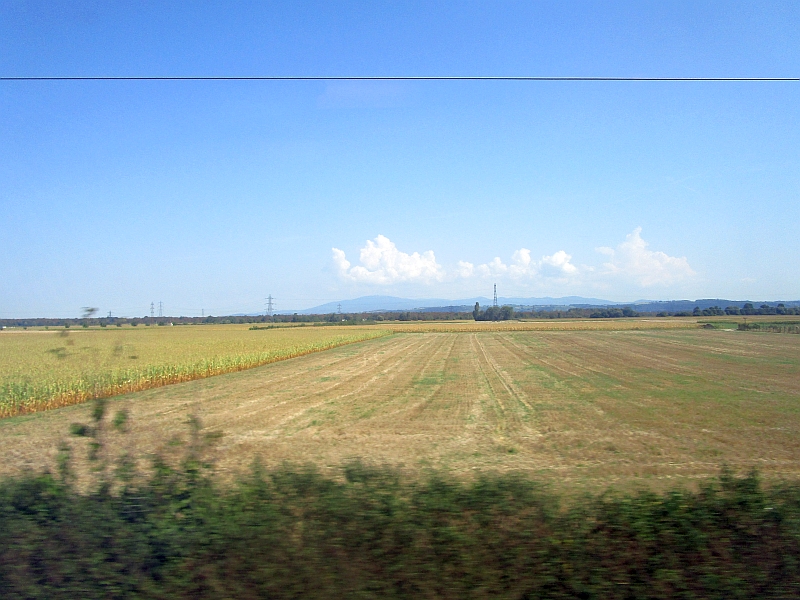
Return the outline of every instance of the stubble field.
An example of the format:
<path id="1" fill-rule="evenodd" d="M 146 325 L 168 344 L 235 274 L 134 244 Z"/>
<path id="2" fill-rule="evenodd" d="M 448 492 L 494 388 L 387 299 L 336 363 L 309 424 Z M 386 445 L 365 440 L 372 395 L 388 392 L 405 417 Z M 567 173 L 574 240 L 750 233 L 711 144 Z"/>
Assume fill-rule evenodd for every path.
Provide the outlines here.
<path id="1" fill-rule="evenodd" d="M 171 437 L 184 434 L 187 415 L 197 415 L 207 428 L 223 433 L 215 453 L 221 474 L 241 472 L 256 456 L 267 466 L 287 461 L 313 464 L 333 474 L 346 459 L 358 457 L 372 463 L 399 465 L 416 472 L 432 466 L 467 476 L 478 471 L 522 471 L 558 485 L 581 486 L 640 483 L 655 487 L 716 475 L 723 463 L 740 472 L 756 466 L 766 478 L 799 478 L 800 466 L 800 335 L 708 330 L 495 331 L 401 333 L 240 372 L 121 396 L 111 401 L 111 410 L 128 409 L 132 428 L 115 443 L 142 454 L 165 450 Z M 77 406 L 0 421 L 0 470 L 6 473 L 53 464 L 57 447 L 72 421 L 88 422 L 90 406 Z"/>

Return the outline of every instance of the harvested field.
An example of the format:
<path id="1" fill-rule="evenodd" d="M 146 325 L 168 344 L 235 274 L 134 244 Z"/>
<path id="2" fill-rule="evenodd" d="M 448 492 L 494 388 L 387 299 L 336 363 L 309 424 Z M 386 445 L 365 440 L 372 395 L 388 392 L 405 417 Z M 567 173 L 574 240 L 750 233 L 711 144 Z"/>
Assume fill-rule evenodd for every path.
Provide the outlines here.
<path id="1" fill-rule="evenodd" d="M 370 462 L 400 464 L 412 470 L 436 467 L 467 475 L 478 470 L 521 470 L 557 483 L 588 486 L 639 482 L 656 486 L 715 475 L 724 462 L 739 471 L 757 467 L 767 478 L 800 476 L 800 336 L 696 329 L 686 330 L 552 331 L 397 334 L 240 372 L 127 395 L 111 400 L 111 409 L 128 408 L 133 426 L 121 443 L 140 452 L 156 452 L 172 436 L 184 433 L 188 414 L 198 415 L 206 427 L 224 433 L 217 449 L 220 471 L 236 473 L 258 456 L 266 464 L 312 462 L 331 472 L 348 458 L 361 457 Z M 89 406 L 77 406 L 0 421 L 0 470 L 12 472 L 53 463 L 57 446 L 72 421 L 88 422 Z"/>

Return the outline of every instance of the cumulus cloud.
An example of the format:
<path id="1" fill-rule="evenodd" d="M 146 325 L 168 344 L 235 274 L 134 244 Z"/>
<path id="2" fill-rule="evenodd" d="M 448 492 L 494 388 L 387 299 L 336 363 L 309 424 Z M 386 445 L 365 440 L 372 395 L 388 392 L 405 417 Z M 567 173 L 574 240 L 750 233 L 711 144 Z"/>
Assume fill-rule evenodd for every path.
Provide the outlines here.
<path id="1" fill-rule="evenodd" d="M 572 256 L 562 250 L 548 256 L 544 256 L 538 261 L 532 259 L 530 250 L 523 247 L 513 253 L 510 264 L 506 264 L 497 256 L 490 262 L 473 267 L 470 263 L 462 263 L 470 265 L 470 269 L 458 269 L 457 274 L 461 277 L 470 277 L 476 275 L 486 277 L 500 277 L 506 275 L 514 279 L 532 278 L 537 276 L 548 277 L 564 277 L 577 274 L 578 268 L 571 262 Z"/>
<path id="2" fill-rule="evenodd" d="M 350 268 L 351 264 L 346 258 L 344 251 L 336 248 L 332 248 L 333 256 L 333 261 L 337 268 L 340 273 L 347 273 Z"/>
<path id="3" fill-rule="evenodd" d="M 403 282 L 424 282 L 441 281 L 444 276 L 444 270 L 437 262 L 433 251 L 427 251 L 421 254 L 417 252 L 410 254 L 400 251 L 393 242 L 383 235 L 379 235 L 373 240 L 368 240 L 360 252 L 360 265 L 352 266 L 343 251 L 332 247 L 334 265 L 343 279 L 360 282 L 386 285 Z M 472 269 L 472 264 L 464 263 L 464 269 Z"/>
<path id="4" fill-rule="evenodd" d="M 540 269 L 549 273 L 553 276 L 567 276 L 577 273 L 578 269 L 575 265 L 571 263 L 572 256 L 568 254 L 565 251 L 561 250 L 552 255 L 543 257 L 540 262 Z"/>
<path id="5" fill-rule="evenodd" d="M 478 265 L 476 269 L 476 273 L 482 276 L 498 276 L 507 273 L 509 269 L 508 265 L 504 264 L 499 257 L 495 257 L 490 263 Z"/>
<path id="6" fill-rule="evenodd" d="M 528 248 L 518 248 L 506 263 L 499 256 L 486 263 L 476 264 L 463 260 L 446 269 L 438 263 L 433 251 L 407 253 L 400 251 L 392 241 L 382 235 L 368 241 L 360 251 L 358 264 L 354 265 L 347 259 L 345 252 L 337 248 L 332 248 L 332 258 L 336 271 L 343 280 L 367 284 L 386 285 L 401 283 L 418 283 L 427 284 L 462 281 L 478 278 L 509 281 L 525 287 L 531 284 L 538 286 L 556 285 L 606 287 L 613 281 L 631 283 L 643 287 L 676 284 L 696 275 L 685 257 L 672 257 L 663 252 L 651 250 L 641 236 L 641 228 L 637 228 L 614 248 L 602 247 L 595 250 L 607 256 L 607 261 L 600 267 L 573 264 L 571 255 L 563 249 L 535 260 Z"/>
<path id="7" fill-rule="evenodd" d="M 512 257 L 512 261 L 508 268 L 509 275 L 515 279 L 519 279 L 534 274 L 537 268 L 537 266 L 533 260 L 532 262 L 530 250 L 522 248 L 513 253 Z"/>
<path id="8" fill-rule="evenodd" d="M 641 226 L 625 237 L 625 241 L 620 244 L 615 248 L 601 247 L 596 250 L 608 256 L 610 260 L 604 264 L 605 274 L 630 278 L 643 287 L 658 285 L 670 285 L 694 276 L 695 272 L 688 263 L 686 257 L 672 257 L 663 252 L 648 250 L 648 243 L 641 238 Z"/>
<path id="9" fill-rule="evenodd" d="M 475 268 L 473 264 L 469 262 L 463 261 L 459 261 L 457 266 L 456 273 L 457 277 L 468 278 L 474 274 Z"/>

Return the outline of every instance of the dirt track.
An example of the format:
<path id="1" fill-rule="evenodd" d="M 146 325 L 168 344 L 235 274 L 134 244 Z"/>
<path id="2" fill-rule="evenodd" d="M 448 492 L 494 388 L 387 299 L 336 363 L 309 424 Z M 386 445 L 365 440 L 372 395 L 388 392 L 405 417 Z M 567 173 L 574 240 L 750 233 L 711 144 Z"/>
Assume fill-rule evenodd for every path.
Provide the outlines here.
<path id="1" fill-rule="evenodd" d="M 236 472 L 259 455 L 267 465 L 283 461 L 312 462 L 327 470 L 356 455 L 372 462 L 402 464 L 411 469 L 438 466 L 460 473 L 486 469 L 523 470 L 560 482 L 617 482 L 689 479 L 715 474 L 724 461 L 738 470 L 756 466 L 767 476 L 800 477 L 800 336 L 710 331 L 621 331 L 607 332 L 426 333 L 396 335 L 237 373 L 119 397 L 110 402 L 112 411 L 126 406 L 132 417 L 132 431 L 122 437 L 124 446 L 139 453 L 158 451 L 171 436 L 184 433 L 187 415 L 196 414 L 207 428 L 224 433 L 217 451 L 221 471 Z M 8 473 L 51 463 L 71 421 L 88 422 L 89 407 L 81 406 L 0 421 L 0 470 Z"/>

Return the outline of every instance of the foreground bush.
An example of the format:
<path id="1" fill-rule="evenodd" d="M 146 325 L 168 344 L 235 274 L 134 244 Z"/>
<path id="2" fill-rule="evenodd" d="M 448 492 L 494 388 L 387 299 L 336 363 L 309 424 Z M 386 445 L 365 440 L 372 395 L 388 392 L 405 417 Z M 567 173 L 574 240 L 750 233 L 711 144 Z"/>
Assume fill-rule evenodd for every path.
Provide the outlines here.
<path id="1" fill-rule="evenodd" d="M 586 499 L 565 509 L 530 480 L 515 476 L 487 477 L 467 484 L 438 476 L 414 483 L 404 481 L 396 472 L 353 464 L 344 466 L 344 481 L 332 481 L 310 470 L 285 468 L 268 472 L 256 468 L 235 486 L 220 487 L 191 460 L 178 469 L 159 464 L 148 482 L 120 487 L 112 494 L 102 481 L 93 493 L 78 494 L 67 479 L 42 474 L 0 483 L 0 598 L 331 598 L 335 597 L 482 598 L 797 598 L 800 591 L 800 488 L 791 486 L 765 490 L 754 475 L 739 479 L 726 474 L 699 492 L 675 491 L 666 494 L 608 495 Z"/>

